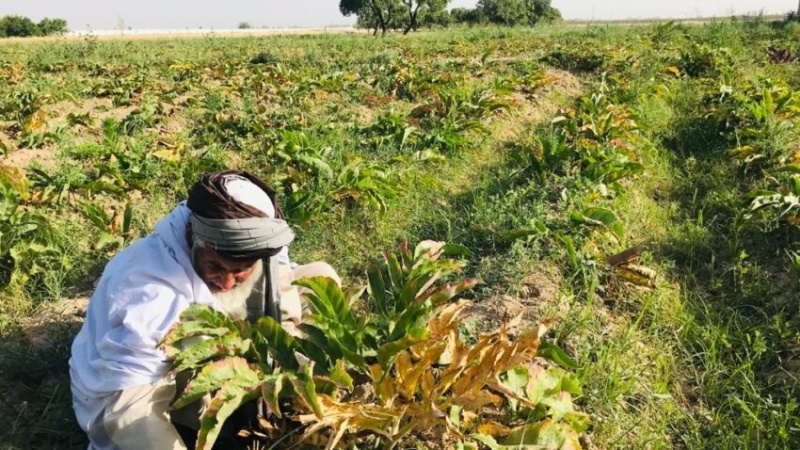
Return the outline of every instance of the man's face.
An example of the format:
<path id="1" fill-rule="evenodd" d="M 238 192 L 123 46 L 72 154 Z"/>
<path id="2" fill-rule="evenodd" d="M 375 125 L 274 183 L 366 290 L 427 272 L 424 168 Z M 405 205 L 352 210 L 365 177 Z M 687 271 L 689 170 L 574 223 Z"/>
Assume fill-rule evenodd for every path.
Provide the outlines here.
<path id="1" fill-rule="evenodd" d="M 225 258 L 211 248 L 200 246 L 194 250 L 193 257 L 193 263 L 196 271 L 213 293 L 218 293 L 227 292 L 247 280 L 249 276 L 253 273 L 256 263 L 251 261 L 238 261 Z"/>

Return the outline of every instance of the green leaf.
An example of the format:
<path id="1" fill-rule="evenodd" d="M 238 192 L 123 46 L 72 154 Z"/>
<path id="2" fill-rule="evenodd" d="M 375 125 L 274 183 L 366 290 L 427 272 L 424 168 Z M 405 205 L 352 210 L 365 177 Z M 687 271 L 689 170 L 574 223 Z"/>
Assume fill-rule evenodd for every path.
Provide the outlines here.
<path id="1" fill-rule="evenodd" d="M 511 242 L 520 239 L 524 239 L 528 242 L 546 235 L 549 230 L 547 228 L 545 224 L 539 221 L 535 221 L 528 227 L 518 228 L 506 233 L 501 234 L 500 239 L 505 242 Z"/>
<path id="2" fill-rule="evenodd" d="M 185 322 L 188 321 L 199 321 L 207 323 L 211 327 L 226 327 L 232 331 L 236 331 L 238 329 L 232 320 L 222 312 L 216 310 L 208 306 L 202 305 L 192 305 L 181 313 L 180 319 Z"/>
<path id="3" fill-rule="evenodd" d="M 262 396 L 270 410 L 279 418 L 281 418 L 282 414 L 279 403 L 280 398 L 280 394 L 283 388 L 284 381 L 287 377 L 287 374 L 277 372 L 267 376 L 261 387 Z"/>
<path id="4" fill-rule="evenodd" d="M 132 209 L 132 204 L 129 200 L 126 205 L 124 212 L 122 225 L 121 232 L 125 234 L 129 233 L 131 231 L 132 217 L 133 214 Z"/>
<path id="5" fill-rule="evenodd" d="M 211 327 L 208 323 L 199 321 L 190 321 L 186 322 L 180 322 L 173 327 L 165 336 L 158 346 L 164 348 L 167 353 L 168 357 L 173 358 L 182 350 L 181 345 L 181 341 L 189 338 L 205 336 L 211 337 L 218 336 L 223 336 L 231 331 L 226 327 Z"/>
<path id="6" fill-rule="evenodd" d="M 194 369 L 198 367 L 203 363 L 211 359 L 229 356 L 244 356 L 250 348 L 251 342 L 249 339 L 242 339 L 238 332 L 232 332 L 222 336 L 218 336 L 198 343 L 181 352 L 177 355 L 173 364 L 173 370 L 177 372 Z"/>
<path id="7" fill-rule="evenodd" d="M 442 249 L 442 256 L 451 257 L 456 256 L 467 257 L 472 256 L 472 252 L 467 247 L 455 244 L 451 244 L 447 243 Z"/>
<path id="8" fill-rule="evenodd" d="M 255 326 L 259 333 L 266 339 L 271 356 L 284 368 L 288 370 L 297 370 L 299 367 L 295 354 L 297 347 L 292 336 L 277 322 L 272 317 L 266 316 L 259 319 Z"/>
<path id="9" fill-rule="evenodd" d="M 222 429 L 225 420 L 233 414 L 241 405 L 250 400 L 257 398 L 260 391 L 259 389 L 247 390 L 235 385 L 225 385 L 215 394 L 210 403 L 201 416 L 201 427 L 199 431 L 196 447 L 198 449 L 211 450 Z"/>
<path id="10" fill-rule="evenodd" d="M 300 341 L 311 343 L 318 348 L 326 353 L 330 358 L 334 360 L 342 358 L 343 354 L 340 348 L 331 342 L 326 335 L 326 333 L 316 326 L 308 323 L 304 323 L 299 326 L 300 331 L 305 335 Z M 305 355 L 310 357 L 313 355 L 307 354 Z M 306 348 L 305 344 L 300 347 Z"/>
<path id="11" fill-rule="evenodd" d="M 311 306 L 313 313 L 321 315 L 328 318 L 336 318 L 340 324 L 346 327 L 354 325 L 352 314 L 349 307 L 349 303 L 341 289 L 335 281 L 326 277 L 313 277 L 296 280 L 293 284 L 299 286 L 305 287 L 313 291 L 306 298 Z"/>
<path id="12" fill-rule="evenodd" d="M 556 363 L 563 367 L 574 369 L 580 368 L 577 362 L 570 357 L 563 349 L 551 343 L 542 340 L 539 345 L 537 356 L 541 357 Z"/>
<path id="13" fill-rule="evenodd" d="M 388 314 L 388 308 L 386 294 L 386 287 L 383 279 L 381 267 L 373 266 L 368 270 L 369 292 L 370 296 L 374 301 L 379 313 L 384 316 Z"/>
<path id="14" fill-rule="evenodd" d="M 259 386 L 261 375 L 252 369 L 246 359 L 239 357 L 229 357 L 207 364 L 189 383 L 172 406 L 172 409 L 180 409 L 225 385 L 229 384 L 248 389 Z"/>
<path id="15" fill-rule="evenodd" d="M 344 364 L 344 360 L 337 360 L 335 365 L 333 369 L 330 373 L 327 378 L 333 382 L 338 386 L 345 389 L 352 390 L 354 387 L 352 378 L 346 370 Z"/>
<path id="16" fill-rule="evenodd" d="M 615 212 L 605 208 L 589 208 L 581 212 L 577 212 L 572 215 L 573 221 L 582 224 L 593 226 L 601 226 L 609 229 L 619 239 L 621 239 L 624 231 L 623 226 Z"/>
<path id="17" fill-rule="evenodd" d="M 501 384 L 521 397 L 527 398 L 526 389 L 528 385 L 529 377 L 528 370 L 523 367 L 516 367 L 506 373 L 504 379 Z"/>
<path id="18" fill-rule="evenodd" d="M 380 364 L 384 370 L 388 370 L 398 353 L 409 348 L 413 345 L 429 338 L 431 332 L 424 328 L 410 328 L 402 338 L 382 345 L 377 349 L 377 357 Z"/>
<path id="19" fill-rule="evenodd" d="M 313 369 L 312 365 L 308 365 L 303 368 L 303 372 L 296 374 L 296 377 L 291 378 L 291 382 L 294 388 L 295 392 L 299 397 L 314 413 L 317 417 L 321 419 L 323 415 L 316 392 L 316 389 L 314 381 L 311 375 Z"/>
<path id="20" fill-rule="evenodd" d="M 547 419 L 533 424 L 527 424 L 513 430 L 503 442 L 503 444 L 514 448 L 543 449 L 579 449 L 580 445 L 577 438 L 577 433 L 569 427 L 559 423 L 551 419 Z"/>

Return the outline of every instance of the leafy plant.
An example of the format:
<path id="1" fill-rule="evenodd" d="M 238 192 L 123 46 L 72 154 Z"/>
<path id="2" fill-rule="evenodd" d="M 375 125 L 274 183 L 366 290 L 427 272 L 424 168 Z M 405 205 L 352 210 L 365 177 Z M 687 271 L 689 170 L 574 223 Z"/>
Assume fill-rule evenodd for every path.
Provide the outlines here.
<path id="1" fill-rule="evenodd" d="M 363 204 L 376 207 L 381 215 L 387 210 L 386 200 L 395 196 L 397 192 L 398 183 L 391 172 L 377 163 L 367 161 L 361 158 L 354 158 L 342 168 L 335 180 L 331 195 L 334 201 L 351 207 L 357 204 Z"/>
<path id="2" fill-rule="evenodd" d="M 93 201 L 85 200 L 80 204 L 80 209 L 83 214 L 95 228 L 99 233 L 94 248 L 98 250 L 103 250 L 107 249 L 110 251 L 125 247 L 126 243 L 132 238 L 132 206 L 130 201 L 127 202 L 122 212 L 117 208 L 110 216 L 105 208 Z"/>
<path id="3" fill-rule="evenodd" d="M 59 238 L 46 217 L 38 212 L 24 210 L 22 204 L 29 199 L 28 181 L 22 172 L 17 169 L 0 165 L 0 246 L 0 283 L 4 286 L 12 285 L 17 288 L 24 287 L 30 278 L 44 273 L 52 259 L 59 259 Z M 65 260 L 61 260 L 65 264 L 69 263 Z"/>
<path id="4" fill-rule="evenodd" d="M 474 285 L 475 280 L 461 280 L 453 284 L 437 284 L 442 277 L 460 270 L 464 262 L 439 258 L 443 255 L 466 253 L 464 248 L 425 241 L 411 253 L 405 243 L 397 254 L 386 254 L 384 266 L 371 268 L 365 308 L 354 309 L 360 295 L 348 299 L 334 281 L 319 277 L 296 282 L 311 291 L 308 298 L 312 313 L 301 326 L 302 336 L 291 336 L 268 316 L 253 325 L 228 320 L 221 313 L 195 306 L 183 313 L 182 320 L 162 341 L 175 371 L 192 370 L 192 379 L 173 406 L 179 408 L 207 395 L 213 395 L 210 405 L 203 413 L 197 448 L 210 449 L 225 419 L 244 402 L 260 397 L 273 415 L 262 419 L 260 433 L 280 448 L 288 448 L 330 429 L 322 445 L 333 448 L 367 444 L 392 449 L 409 436 L 437 432 L 454 442 L 490 444 L 500 438 L 504 445 L 546 445 L 554 439 L 580 448 L 576 436 L 587 428 L 588 416 L 575 411 L 570 396 L 582 394 L 577 379 L 558 368 L 546 368 L 536 361 L 536 356 L 574 365 L 568 356 L 551 344 L 539 344 L 545 328 L 537 326 L 510 337 L 519 320 L 494 332 L 481 336 L 476 344 L 464 342 L 460 336 L 458 316 L 467 302 L 447 303 L 455 296 Z M 281 365 L 275 370 L 267 362 L 267 353 Z"/>

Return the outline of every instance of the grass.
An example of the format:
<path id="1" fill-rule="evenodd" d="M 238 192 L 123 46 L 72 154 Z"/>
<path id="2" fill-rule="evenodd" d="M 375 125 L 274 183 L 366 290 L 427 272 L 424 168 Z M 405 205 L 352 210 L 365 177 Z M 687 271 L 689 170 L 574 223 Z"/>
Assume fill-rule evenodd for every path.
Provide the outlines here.
<path id="1" fill-rule="evenodd" d="M 692 25 L 516 30 L 456 30 L 377 40 L 364 36 L 283 36 L 125 43 L 93 40 L 3 45 L 2 75 L 18 84 L 1 89 L 49 92 L 53 102 L 74 100 L 74 112 L 101 113 L 80 108 L 102 95 L 117 98 L 106 88 L 118 83 L 124 93 L 142 91 L 131 106 L 182 96 L 188 100 L 110 141 L 97 126 L 62 128 L 56 166 L 45 169 L 64 180 L 88 180 L 97 184 L 67 187 L 69 198 L 61 203 L 26 204 L 50 216 L 60 232 L 59 251 L 40 260 L 48 275 L 4 288 L 0 311 L 3 394 L 0 415 L 10 426 L 0 433 L 1 448 L 78 448 L 86 445 L 71 416 L 65 365 L 72 328 L 61 318 L 40 330 L 56 344 L 34 348 L 21 333 L 39 306 L 88 289 L 114 250 L 93 248 L 82 236 L 89 225 L 75 207 L 77 199 L 92 199 L 112 208 L 130 200 L 135 206 L 134 237 L 148 233 L 156 219 L 184 195 L 186 186 L 198 173 L 234 162 L 278 182 L 286 203 L 293 192 L 309 193 L 316 214 L 300 224 L 292 255 L 299 261 L 323 259 L 335 265 L 350 283 L 362 282 L 365 264 L 402 240 L 438 239 L 465 245 L 473 251 L 468 271 L 486 280 L 472 300 L 480 302 L 501 296 L 524 297 L 525 278 L 536 272 L 558 285 L 558 294 L 531 308 L 555 322 L 549 336 L 579 361 L 584 394 L 577 403 L 593 417 L 586 448 L 789 449 L 800 447 L 800 414 L 797 409 L 800 344 L 798 280 L 786 251 L 799 251 L 796 226 L 768 214 L 747 219 L 749 191 L 771 187 L 772 179 L 788 176 L 770 166 L 753 172 L 729 157 L 736 140 L 704 118 L 727 72 L 737 89 L 775 79 L 793 89 L 800 87 L 800 68 L 767 62 L 766 44 L 795 45 L 797 27 L 753 20 Z M 401 117 L 433 98 L 430 90 L 490 89 L 499 85 L 514 85 L 514 103 L 480 121 L 487 132 L 463 132 L 467 144 L 442 153 L 443 161 L 418 161 L 416 152 L 428 149 L 393 143 L 371 148 L 364 130 L 391 113 Z M 631 148 L 644 172 L 618 181 L 599 180 L 586 154 L 571 154 L 536 167 L 522 165 L 514 152 L 539 152 L 540 138 L 560 132 L 551 122 L 559 108 L 582 108 L 576 98 L 602 92 L 614 108 L 625 105 L 639 127 L 608 145 Z M 326 149 L 324 159 L 336 175 L 355 154 L 387 170 L 396 180 L 396 196 L 383 191 L 388 210 L 382 215 L 365 203 L 338 203 L 331 195 L 337 181 L 311 172 L 295 180 L 296 190 L 284 178 L 288 167 L 310 171 L 298 162 L 281 163 L 266 152 L 281 129 L 306 134 L 311 150 Z M 638 244 L 647 246 L 637 263 L 657 271 L 655 290 L 632 286 L 604 258 Z M 603 226 L 579 226 L 571 216 L 590 207 L 604 207 L 616 213 L 624 231 L 617 237 Z M 779 150 L 797 142 L 796 118 L 786 116 L 787 131 L 766 137 Z M 534 89 L 532 98 L 524 97 L 525 79 L 538 72 L 569 80 Z M 544 224 L 545 233 L 508 241 L 504 233 Z M 248 61 L 267 48 L 274 64 L 252 66 Z M 50 129 L 67 114 L 51 112 Z M 120 195 L 106 185 L 118 186 L 136 195 Z M 546 69 L 537 60 L 557 51 L 548 61 Z"/>

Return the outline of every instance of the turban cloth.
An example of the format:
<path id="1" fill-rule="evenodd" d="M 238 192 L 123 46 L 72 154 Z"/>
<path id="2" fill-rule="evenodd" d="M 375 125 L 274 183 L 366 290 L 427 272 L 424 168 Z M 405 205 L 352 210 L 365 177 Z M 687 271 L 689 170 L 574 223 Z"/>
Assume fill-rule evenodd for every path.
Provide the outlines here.
<path id="1" fill-rule="evenodd" d="M 191 222 L 194 242 L 201 241 L 227 258 L 253 260 L 273 256 L 293 240 L 294 234 L 284 219 L 282 213 L 277 204 L 275 191 L 254 175 L 241 171 L 228 170 L 204 175 L 190 190 L 187 205 L 192 212 Z M 255 190 L 261 198 L 265 193 L 272 205 L 272 211 L 257 207 L 258 199 L 235 198 L 230 188 L 234 182 L 241 184 L 242 180 L 251 183 L 261 191 Z M 274 211 L 274 218 L 269 213 Z"/>

